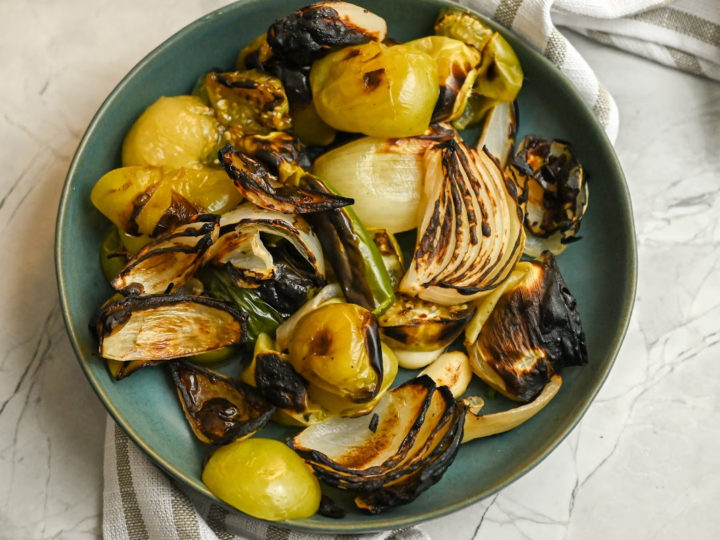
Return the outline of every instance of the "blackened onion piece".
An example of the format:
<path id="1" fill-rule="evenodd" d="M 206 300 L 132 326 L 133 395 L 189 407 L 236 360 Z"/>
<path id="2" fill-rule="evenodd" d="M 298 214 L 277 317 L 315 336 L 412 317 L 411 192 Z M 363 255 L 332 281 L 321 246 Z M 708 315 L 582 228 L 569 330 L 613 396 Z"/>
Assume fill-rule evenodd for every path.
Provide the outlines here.
<path id="1" fill-rule="evenodd" d="M 413 258 L 399 286 L 400 292 L 442 305 L 451 305 L 467 302 L 478 298 L 499 285 L 507 278 L 522 254 L 524 239 L 522 224 L 522 213 L 513 184 L 506 181 L 503 173 L 494 159 L 484 152 L 469 148 L 460 140 L 452 139 L 430 148 L 425 155 L 425 208 L 418 231 L 418 238 Z"/>
<path id="2" fill-rule="evenodd" d="M 182 361 L 173 363 L 171 367 L 172 376 L 188 423 L 200 441 L 211 444 L 226 444 L 238 438 L 248 436 L 263 427 L 274 413 L 274 408 L 252 387 L 215 372 Z"/>
<path id="3" fill-rule="evenodd" d="M 358 6 L 344 2 L 319 2 L 303 8 L 275 22 L 268 31 L 267 40 L 274 53 L 290 66 L 297 67 L 307 66 L 328 52 L 333 47 L 341 47 L 375 41 L 382 41 L 385 37 L 387 29 L 385 21 L 376 15 Z"/>
<path id="4" fill-rule="evenodd" d="M 202 262 L 205 254 L 219 236 L 218 216 L 210 214 L 201 214 L 192 218 L 190 223 L 182 225 L 152 241 L 140 250 L 128 263 L 112 282 L 113 287 L 128 294 L 168 294 L 181 288 L 193 275 Z"/>
<path id="5" fill-rule="evenodd" d="M 468 346 L 472 370 L 490 385 L 511 399 L 526 402 L 537 396 L 553 375 L 568 366 L 585 365 L 588 361 L 585 338 L 575 299 L 567 288 L 552 254 L 546 251 L 540 258 L 528 264 L 526 273 L 516 284 L 506 289 L 497 301 L 494 308 L 480 330 L 477 340 Z"/>
<path id="6" fill-rule="evenodd" d="M 229 303 L 207 297 L 195 297 L 176 295 L 150 295 L 146 296 L 129 296 L 104 306 L 99 314 L 97 326 L 99 341 L 99 354 L 104 358 L 124 361 L 137 360 L 167 360 L 194 355 L 241 343 L 246 339 L 246 315 Z"/>
<path id="7" fill-rule="evenodd" d="M 269 352 L 255 355 L 254 381 L 259 391 L 269 402 L 278 407 L 301 412 L 306 408 L 307 399 L 306 382 L 279 353 Z"/>
<path id="8" fill-rule="evenodd" d="M 222 215 L 220 223 L 221 233 L 210 255 L 212 262 L 216 264 L 233 266 L 238 272 L 247 271 L 249 284 L 244 285 L 250 287 L 257 286 L 258 282 L 276 277 L 276 255 L 289 266 L 299 267 L 296 273 L 307 274 L 321 282 L 325 275 L 325 265 L 321 244 L 311 227 L 302 217 L 264 209 L 247 202 Z M 274 254 L 265 246 L 261 237 L 261 232 L 286 240 L 303 260 L 293 262 L 291 257 L 274 250 Z M 303 266 L 308 266 L 307 271 L 300 271 Z"/>
<path id="9" fill-rule="evenodd" d="M 332 194 L 300 188 L 280 182 L 277 176 L 273 175 L 262 163 L 248 156 L 237 151 L 233 146 L 228 144 L 219 151 L 219 160 L 242 195 L 251 202 L 262 208 L 289 214 L 300 214 L 318 212 L 343 207 L 354 203 L 352 199 Z"/>
<path id="10" fill-rule="evenodd" d="M 588 203 L 588 186 L 583 168 L 572 151 L 568 142 L 531 135 L 523 138 L 513 159 L 507 169 L 508 175 L 523 193 L 524 204 L 526 209 L 524 223 L 528 233 L 528 241 L 526 245 L 526 254 L 535 257 L 547 248 L 556 254 L 564 250 L 566 245 L 578 239 L 577 235 Z"/>

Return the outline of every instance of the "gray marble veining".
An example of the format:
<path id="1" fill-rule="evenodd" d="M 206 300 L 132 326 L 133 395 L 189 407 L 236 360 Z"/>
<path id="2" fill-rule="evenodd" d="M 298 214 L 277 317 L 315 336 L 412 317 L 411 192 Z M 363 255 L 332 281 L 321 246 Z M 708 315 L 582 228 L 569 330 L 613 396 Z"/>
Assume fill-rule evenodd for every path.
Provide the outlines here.
<path id="1" fill-rule="evenodd" d="M 637 303 L 625 343 L 607 382 L 581 423 L 549 457 L 527 475 L 494 496 L 454 514 L 422 525 L 436 539 L 623 539 L 720 538 L 720 412 L 718 359 L 720 352 L 720 155 L 716 148 L 720 129 L 720 85 L 662 67 L 574 36 L 572 40 L 617 100 L 622 118 L 617 150 L 628 180 L 634 206 L 640 261 Z M 55 214 L 65 172 L 84 129 L 102 100 L 128 69 L 157 44 L 190 21 L 223 3 L 216 0 L 154 3 L 77 0 L 66 2 L 0 0 L 0 40 L 2 85 L 0 91 L 0 222 L 4 231 L 0 241 L 0 493 L 0 538 L 97 538 L 100 534 L 104 412 L 76 363 L 65 332 L 58 305 L 52 255 Z"/>

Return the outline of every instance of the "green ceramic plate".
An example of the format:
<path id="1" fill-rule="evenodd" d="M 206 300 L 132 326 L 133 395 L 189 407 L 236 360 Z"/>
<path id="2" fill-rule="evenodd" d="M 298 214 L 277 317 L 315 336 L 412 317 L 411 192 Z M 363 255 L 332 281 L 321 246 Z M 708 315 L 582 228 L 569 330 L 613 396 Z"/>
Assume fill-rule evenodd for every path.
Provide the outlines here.
<path id="1" fill-rule="evenodd" d="M 590 175 L 590 206 L 582 228 L 583 241 L 569 247 L 559 260 L 564 276 L 576 296 L 586 329 L 590 365 L 566 370 L 564 386 L 553 402 L 530 422 L 511 432 L 464 445 L 442 480 L 410 504 L 374 517 L 352 512 L 343 520 L 332 520 L 319 516 L 287 523 L 294 528 L 316 531 L 357 532 L 403 526 L 452 512 L 489 495 L 518 478 L 545 457 L 561 441 L 586 410 L 607 375 L 620 346 L 632 308 L 636 276 L 636 253 L 630 200 L 618 161 L 608 140 L 589 109 L 562 75 L 547 61 L 514 36 L 498 27 L 515 49 L 526 73 L 526 82 L 519 97 L 520 134 L 539 133 L 570 141 Z M 70 338 L 89 381 L 112 416 L 156 463 L 182 483 L 212 497 L 200 481 L 201 465 L 208 449 L 193 438 L 164 369 L 144 369 L 121 382 L 113 382 L 96 352 L 96 344 L 87 327 L 92 315 L 111 293 L 98 264 L 98 248 L 109 223 L 90 205 L 90 189 L 105 172 L 119 166 L 122 138 L 138 115 L 160 96 L 189 93 L 198 75 L 218 66 L 232 68 L 238 50 L 278 17 L 306 4 L 308 0 L 251 0 L 230 5 L 204 17 L 179 32 L 142 60 L 109 96 L 88 127 L 69 170 L 60 205 L 56 233 L 56 263 L 61 303 Z M 433 20 L 446 3 L 440 0 L 365 0 L 358 2 L 387 19 L 390 36 L 403 41 L 432 33 Z M 498 399 L 490 401 L 490 410 L 507 404 Z M 283 430 L 273 429 L 269 435 L 284 436 Z"/>

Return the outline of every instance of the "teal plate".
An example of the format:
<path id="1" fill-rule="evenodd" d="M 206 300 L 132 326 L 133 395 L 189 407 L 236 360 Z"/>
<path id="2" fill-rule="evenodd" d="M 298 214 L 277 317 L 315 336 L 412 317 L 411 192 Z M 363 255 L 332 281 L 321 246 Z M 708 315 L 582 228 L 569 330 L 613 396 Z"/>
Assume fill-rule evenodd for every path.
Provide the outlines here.
<path id="1" fill-rule="evenodd" d="M 590 176 L 590 205 L 582 227 L 583 240 L 570 246 L 558 259 L 567 283 L 576 296 L 586 332 L 590 363 L 582 368 L 568 368 L 563 374 L 565 382 L 557 397 L 535 418 L 511 432 L 465 444 L 442 480 L 412 503 L 372 517 L 352 510 L 344 519 L 334 520 L 319 516 L 284 523 L 292 528 L 316 532 L 353 533 L 405 526 L 456 511 L 501 489 L 535 466 L 564 438 L 586 410 L 608 374 L 626 331 L 633 303 L 636 280 L 636 251 L 630 199 L 623 175 L 612 147 L 589 108 L 557 69 L 517 37 L 493 23 L 487 23 L 503 33 L 518 54 L 527 77 L 519 97 L 520 135 L 538 133 L 570 141 Z M 209 497 L 213 497 L 201 482 L 201 466 L 208 448 L 195 440 L 187 425 L 166 372 L 159 368 L 145 369 L 120 382 L 113 382 L 97 352 L 97 346 L 87 323 L 111 293 L 98 264 L 98 249 L 109 222 L 90 204 L 90 190 L 103 173 L 119 166 L 122 138 L 140 113 L 159 97 L 189 93 L 198 75 L 216 67 L 232 68 L 239 49 L 280 16 L 306 4 L 308 0 L 251 0 L 226 6 L 194 22 L 167 40 L 138 64 L 111 93 L 92 120 L 70 166 L 59 209 L 56 233 L 56 264 L 60 299 L 69 335 L 85 374 L 108 411 L 143 451 L 174 478 Z M 440 0 L 365 0 L 357 2 L 387 19 L 390 36 L 403 41 L 430 34 L 439 9 L 450 4 Z M 503 399 L 490 400 L 489 410 L 507 406 Z M 264 434 L 282 438 L 284 431 L 272 429 Z"/>

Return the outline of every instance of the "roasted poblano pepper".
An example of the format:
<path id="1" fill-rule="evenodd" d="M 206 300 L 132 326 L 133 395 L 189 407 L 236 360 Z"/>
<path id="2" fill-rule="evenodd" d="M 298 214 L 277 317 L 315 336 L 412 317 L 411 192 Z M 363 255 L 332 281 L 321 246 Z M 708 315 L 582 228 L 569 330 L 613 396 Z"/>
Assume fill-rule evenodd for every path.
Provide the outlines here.
<path id="1" fill-rule="evenodd" d="M 348 301 L 363 306 L 378 317 L 394 302 L 394 293 L 391 280 L 380 253 L 372 237 L 367 231 L 353 210 L 347 206 L 342 208 L 305 215 L 320 240 L 321 244 Z M 296 181 L 300 185 L 318 191 L 335 192 L 331 187 L 310 173 L 299 171 L 295 177 L 286 181 Z"/>
<path id="2" fill-rule="evenodd" d="M 275 329 L 283 320 L 279 313 L 264 301 L 256 289 L 240 288 L 233 284 L 232 279 L 224 269 L 206 267 L 199 272 L 197 276 L 201 279 L 208 294 L 212 296 L 235 304 L 242 312 L 247 313 L 247 342 L 253 343 L 260 333 L 273 333 Z"/>

